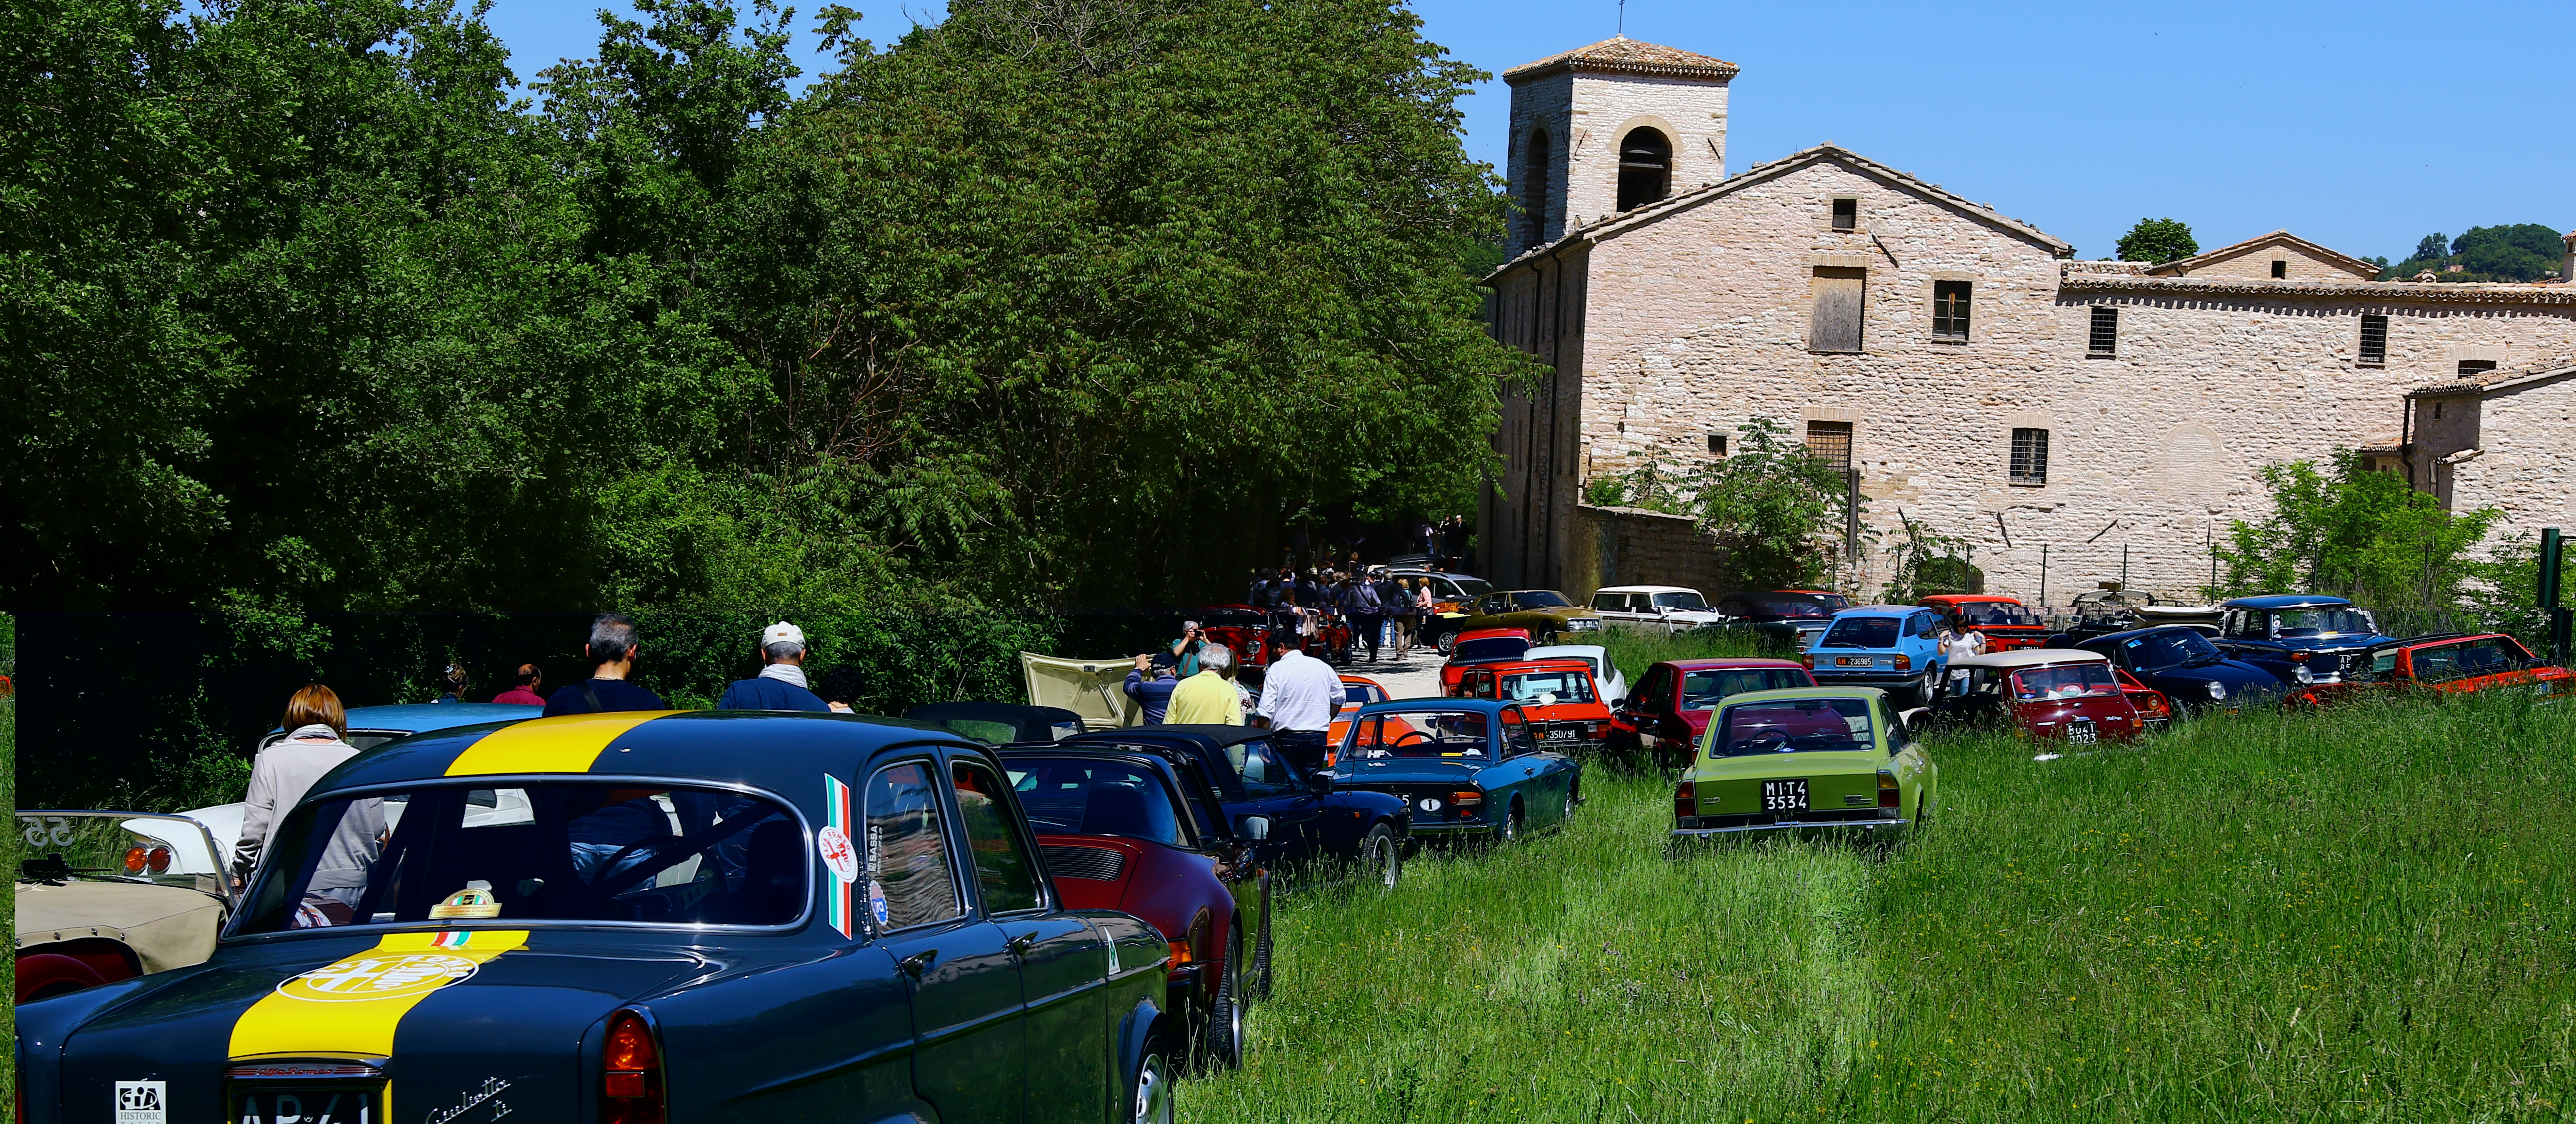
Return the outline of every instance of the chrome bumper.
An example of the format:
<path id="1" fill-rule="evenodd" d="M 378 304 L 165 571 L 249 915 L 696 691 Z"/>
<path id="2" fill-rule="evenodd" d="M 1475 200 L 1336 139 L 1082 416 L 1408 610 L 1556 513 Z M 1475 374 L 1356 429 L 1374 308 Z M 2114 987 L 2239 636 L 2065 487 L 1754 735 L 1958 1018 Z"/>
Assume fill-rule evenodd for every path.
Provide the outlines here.
<path id="1" fill-rule="evenodd" d="M 1903 819 L 1861 821 L 1794 821 L 1766 824 L 1711 828 L 1674 828 L 1670 833 L 1674 838 L 1703 837 L 1777 831 L 1842 831 L 1879 832 L 1906 826 L 1911 821 Z"/>
<path id="2" fill-rule="evenodd" d="M 1493 833 L 1499 825 L 1490 821 L 1470 822 L 1443 822 L 1427 824 L 1416 822 L 1411 827 L 1411 834 L 1417 836 L 1458 835 L 1480 835 Z"/>

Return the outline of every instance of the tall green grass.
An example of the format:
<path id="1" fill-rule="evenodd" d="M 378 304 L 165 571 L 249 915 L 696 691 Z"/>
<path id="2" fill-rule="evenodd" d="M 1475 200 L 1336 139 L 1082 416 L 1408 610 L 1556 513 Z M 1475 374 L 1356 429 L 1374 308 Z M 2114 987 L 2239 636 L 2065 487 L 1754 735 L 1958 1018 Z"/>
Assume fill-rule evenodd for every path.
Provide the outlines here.
<path id="1" fill-rule="evenodd" d="M 2034 763 L 2028 745 L 1996 734 L 1935 741 L 1946 806 L 1933 829 L 1885 854 L 1834 842 L 1767 841 L 1667 851 L 1668 792 L 1661 781 L 1588 772 L 1588 801 L 1572 828 L 1509 849 L 1423 855 L 1394 894 L 1319 894 L 1286 902 L 1278 918 L 1279 987 L 1251 1016 L 1252 1056 L 1245 1070 L 1183 1086 L 1188 1120 L 1612 1119 L 1617 1120 L 2558 1120 L 2576 1095 L 2576 922 L 2569 905 L 2576 714 L 2503 697 L 2292 716 L 2265 714 L 2193 724 L 2151 744 Z"/>
<path id="2" fill-rule="evenodd" d="M 1602 642 L 1614 665 L 1632 685 L 1652 663 L 1671 660 L 1781 655 L 1778 650 L 1766 650 L 1762 638 L 1748 628 L 1710 628 L 1671 633 L 1614 625 L 1603 630 Z"/>

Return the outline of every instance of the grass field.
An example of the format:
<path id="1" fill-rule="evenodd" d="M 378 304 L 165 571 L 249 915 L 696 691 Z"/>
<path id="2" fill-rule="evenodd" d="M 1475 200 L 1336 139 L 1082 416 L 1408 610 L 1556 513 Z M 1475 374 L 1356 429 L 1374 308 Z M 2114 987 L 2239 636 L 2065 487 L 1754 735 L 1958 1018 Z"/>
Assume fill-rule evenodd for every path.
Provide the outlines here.
<path id="1" fill-rule="evenodd" d="M 1588 801 L 1571 829 L 1509 850 L 1421 856 L 1392 895 L 1311 894 L 1281 909 L 1277 996 L 1252 1010 L 1252 1061 L 1239 1073 L 1184 1083 L 1185 1120 L 2071 1120 L 2559 1120 L 2576 1101 L 2576 943 L 2566 867 L 2576 855 L 2576 713 L 2500 698 L 2303 716 L 2252 715 L 2191 725 L 2148 745 L 2035 764 L 2026 745 L 1996 734 L 1934 740 L 1947 806 L 1934 829 L 1882 856 L 1846 845 L 1781 841 L 1667 853 L 1668 792 L 1661 780 L 1587 774 Z"/>

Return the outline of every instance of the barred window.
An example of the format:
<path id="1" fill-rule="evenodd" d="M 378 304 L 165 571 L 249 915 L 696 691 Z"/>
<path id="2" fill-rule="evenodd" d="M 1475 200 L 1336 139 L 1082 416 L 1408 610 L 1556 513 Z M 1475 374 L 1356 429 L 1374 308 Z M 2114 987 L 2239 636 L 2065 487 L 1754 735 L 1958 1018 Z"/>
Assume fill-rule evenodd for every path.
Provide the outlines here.
<path id="1" fill-rule="evenodd" d="M 2363 315 L 2361 319 L 2358 356 L 2361 363 L 2371 365 L 2380 365 L 2385 363 L 2388 321 L 2385 315 Z"/>
<path id="2" fill-rule="evenodd" d="M 1964 340 L 1969 336 L 1972 283 L 1964 281 L 1936 281 L 1934 285 L 1933 320 L 1933 332 L 1935 336 L 1951 339 Z"/>
<path id="3" fill-rule="evenodd" d="M 2009 484 L 2036 486 L 2046 484 L 2049 430 L 2035 428 L 2014 428 L 2011 432 L 2011 449 L 2008 477 Z"/>
<path id="4" fill-rule="evenodd" d="M 1805 441 L 1808 452 L 1836 471 L 1848 471 L 1852 462 L 1853 424 L 1849 422 L 1809 421 L 1806 425 Z"/>
<path id="5" fill-rule="evenodd" d="M 2108 306 L 2094 306 L 2091 310 L 2090 319 L 2089 354 L 2100 356 L 2116 356 L 2118 328 L 2118 309 Z"/>

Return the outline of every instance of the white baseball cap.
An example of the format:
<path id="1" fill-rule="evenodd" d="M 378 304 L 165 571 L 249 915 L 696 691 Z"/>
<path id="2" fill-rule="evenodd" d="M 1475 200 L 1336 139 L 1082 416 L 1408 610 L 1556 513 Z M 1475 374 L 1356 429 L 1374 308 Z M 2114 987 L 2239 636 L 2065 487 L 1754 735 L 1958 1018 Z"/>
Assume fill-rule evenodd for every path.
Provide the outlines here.
<path id="1" fill-rule="evenodd" d="M 805 637 L 801 629 L 790 623 L 782 621 L 769 626 L 763 631 L 760 642 L 763 647 L 776 643 L 785 642 L 801 645 L 805 644 Z"/>

